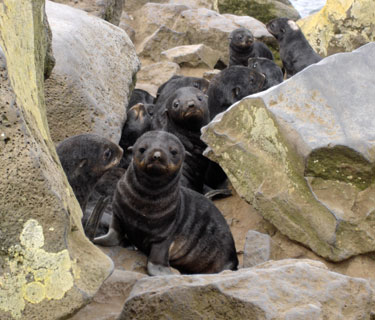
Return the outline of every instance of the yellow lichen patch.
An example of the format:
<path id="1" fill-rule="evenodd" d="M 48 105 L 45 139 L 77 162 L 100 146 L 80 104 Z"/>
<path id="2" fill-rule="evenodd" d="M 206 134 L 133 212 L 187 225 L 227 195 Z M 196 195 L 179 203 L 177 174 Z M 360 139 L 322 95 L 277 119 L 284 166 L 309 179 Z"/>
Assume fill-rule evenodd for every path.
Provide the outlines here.
<path id="1" fill-rule="evenodd" d="M 16 245 L 9 249 L 8 267 L 9 271 L 4 273 L 0 278 L 0 310 L 9 311 L 14 318 L 21 318 L 23 310 L 25 306 L 25 301 L 32 303 L 39 303 L 46 299 L 62 299 L 66 292 L 73 287 L 73 277 L 72 272 L 73 264 L 67 250 L 63 250 L 57 253 L 51 253 L 47 252 L 43 249 L 44 241 L 43 228 L 36 220 L 30 219 L 24 225 L 20 238 L 21 245 Z"/>

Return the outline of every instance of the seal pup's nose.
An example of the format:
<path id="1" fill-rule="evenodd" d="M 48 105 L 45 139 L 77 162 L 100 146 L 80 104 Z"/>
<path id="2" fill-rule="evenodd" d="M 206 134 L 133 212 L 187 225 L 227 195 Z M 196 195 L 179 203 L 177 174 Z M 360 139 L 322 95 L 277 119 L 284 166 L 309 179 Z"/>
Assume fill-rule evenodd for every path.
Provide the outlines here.
<path id="1" fill-rule="evenodd" d="M 154 151 L 153 158 L 155 160 L 160 160 L 161 158 L 161 152 L 160 151 L 156 151 L 155 153 Z"/>
<path id="2" fill-rule="evenodd" d="M 191 108 L 195 107 L 195 105 L 194 101 L 189 101 L 188 103 L 188 107 Z"/>

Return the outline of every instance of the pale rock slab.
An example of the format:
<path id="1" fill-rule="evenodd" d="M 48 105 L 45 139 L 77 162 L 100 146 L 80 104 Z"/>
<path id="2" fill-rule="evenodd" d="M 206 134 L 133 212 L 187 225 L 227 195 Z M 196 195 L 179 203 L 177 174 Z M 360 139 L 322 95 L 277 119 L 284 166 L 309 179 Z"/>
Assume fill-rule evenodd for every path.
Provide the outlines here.
<path id="1" fill-rule="evenodd" d="M 253 230 L 249 230 L 246 236 L 244 251 L 243 264 L 244 268 L 252 267 L 259 264 L 267 261 L 271 259 L 271 247 L 272 239 L 268 234 L 264 234 Z"/>
<path id="2" fill-rule="evenodd" d="M 125 32 L 109 23 L 75 8 L 47 1 L 46 9 L 53 35 L 52 42 L 56 63 L 50 78 L 46 82 L 45 90 L 48 120 L 50 125 L 53 142 L 59 142 L 70 136 L 86 132 L 96 133 L 115 142 L 119 141 L 123 124 L 126 119 L 126 108 L 130 90 L 134 84 L 134 77 L 140 66 L 133 44 Z"/>
<path id="3" fill-rule="evenodd" d="M 192 67 L 190 68 L 199 67 L 205 67 L 211 69 L 213 69 L 220 57 L 220 52 L 214 50 L 202 44 L 192 45 L 176 47 L 162 52 L 161 56 L 170 61 L 178 64 L 183 67 Z"/>

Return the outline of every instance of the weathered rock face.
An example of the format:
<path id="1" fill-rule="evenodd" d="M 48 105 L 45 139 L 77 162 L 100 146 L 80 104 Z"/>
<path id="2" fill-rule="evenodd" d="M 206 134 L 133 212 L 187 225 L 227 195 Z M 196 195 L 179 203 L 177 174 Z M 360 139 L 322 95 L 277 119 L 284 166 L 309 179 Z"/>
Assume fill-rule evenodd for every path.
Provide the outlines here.
<path id="1" fill-rule="evenodd" d="M 237 192 L 257 209 L 260 214 L 291 239 L 306 245 L 319 255 L 333 261 L 340 261 L 354 255 L 375 251 L 375 187 L 374 183 L 375 139 L 375 111 L 372 104 L 375 97 L 370 85 L 372 81 L 375 63 L 371 57 L 375 54 L 375 44 L 371 43 L 352 53 L 335 55 L 309 67 L 279 86 L 241 101 L 216 118 L 203 131 L 203 139 L 211 149 L 210 157 L 222 165 Z"/>
<path id="2" fill-rule="evenodd" d="M 103 0 L 99 1 L 85 0 L 76 1 L 78 0 L 51 0 L 58 3 L 64 4 L 86 11 L 86 12 L 103 19 L 115 25 L 119 25 L 122 12 L 124 5 L 124 0 Z"/>
<path id="3" fill-rule="evenodd" d="M 352 278 L 335 273 L 326 270 L 322 263 L 308 260 L 285 260 L 265 263 L 256 267 L 232 272 L 228 271 L 215 275 L 176 276 L 143 278 L 136 283 L 125 303 L 120 319 L 208 319 L 347 319 L 370 319 L 372 291 L 366 280 L 357 278 Z"/>
<path id="4" fill-rule="evenodd" d="M 1 164 L 0 173 L 0 270 L 0 319 L 58 319 L 66 317 L 86 303 L 94 294 L 112 269 L 112 262 L 88 241 L 84 235 L 80 221 L 82 213 L 60 165 L 53 143 L 50 137 L 46 116 L 43 91 L 45 54 L 47 49 L 43 22 L 44 8 L 44 0 L 26 1 L 11 1 L 5 0 L 0 3 L 0 45 L 4 50 L 4 55 L 0 53 L 0 160 Z"/>
<path id="5" fill-rule="evenodd" d="M 250 1 L 248 0 L 218 0 L 218 7 L 220 13 L 231 13 L 240 16 L 250 16 L 255 18 L 265 23 L 266 23 L 275 18 L 284 17 L 294 20 L 301 18 L 298 12 L 288 0 L 254 0 Z"/>
<path id="6" fill-rule="evenodd" d="M 220 57 L 220 52 L 212 49 L 202 44 L 194 45 L 176 47 L 163 52 L 161 54 L 164 58 L 180 65 L 180 66 L 193 67 L 205 67 L 211 69 L 213 69 Z"/>
<path id="7" fill-rule="evenodd" d="M 105 282 L 94 297 L 92 303 L 81 310 L 69 320 L 81 320 L 85 319 L 96 320 L 115 320 L 121 312 L 124 303 L 135 283 L 140 279 L 147 276 L 143 274 L 116 269 L 113 273 Z"/>
<path id="8" fill-rule="evenodd" d="M 320 12 L 298 21 L 298 23 L 309 42 L 312 46 L 320 55 L 325 56 L 340 52 L 349 52 L 369 42 L 375 41 L 375 13 L 373 9 L 374 3 L 372 0 L 343 0 L 339 1 L 331 0 L 327 0 L 326 4 Z"/>
<path id="9" fill-rule="evenodd" d="M 46 6 L 48 18 L 53 32 L 53 48 L 56 61 L 56 65 L 50 77 L 46 82 L 46 95 L 47 115 L 53 141 L 58 142 L 70 136 L 87 132 L 95 133 L 116 142 L 120 139 L 122 125 L 126 119 L 125 108 L 127 104 L 130 89 L 133 85 L 135 73 L 139 70 L 139 62 L 133 45 L 124 31 L 100 19 L 91 16 L 80 10 L 48 1 Z"/>

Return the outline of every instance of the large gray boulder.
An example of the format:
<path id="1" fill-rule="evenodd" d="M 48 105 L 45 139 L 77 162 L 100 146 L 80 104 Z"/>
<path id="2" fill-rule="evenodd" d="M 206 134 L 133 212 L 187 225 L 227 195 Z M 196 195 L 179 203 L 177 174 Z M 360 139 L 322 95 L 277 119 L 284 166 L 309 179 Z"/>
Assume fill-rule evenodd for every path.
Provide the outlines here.
<path id="1" fill-rule="evenodd" d="M 66 318 L 89 301 L 112 270 L 112 262 L 98 249 L 93 246 L 83 233 L 81 222 L 82 212 L 62 169 L 49 133 L 46 116 L 43 91 L 45 59 L 47 44 L 44 21 L 44 0 L 22 1 L 3 0 L 0 4 L 0 45 L 4 50 L 4 55 L 0 52 L 0 164 L 0 266 L 0 319 L 44 319 L 49 320 Z"/>
<path id="2" fill-rule="evenodd" d="M 71 7 L 47 1 L 46 9 L 53 35 L 52 42 L 56 64 L 50 77 L 46 82 L 45 95 L 46 93 L 47 115 L 53 141 L 58 142 L 69 136 L 86 132 L 96 133 L 115 142 L 119 141 L 123 124 L 126 119 L 125 109 L 128 102 L 129 94 L 134 84 L 135 75 L 140 66 L 133 44 L 124 31 L 103 20 Z"/>
<path id="3" fill-rule="evenodd" d="M 158 319 L 215 319 L 219 320 L 230 319 L 317 319 L 328 319 L 332 320 L 347 319 L 370 320 L 372 291 L 367 281 L 363 279 L 344 276 L 327 270 L 323 263 L 309 260 L 284 260 L 265 263 L 253 268 L 241 269 L 235 272 L 228 271 L 212 275 L 172 276 L 142 278 L 136 283 L 127 300 L 119 320 L 132 319 L 141 319 L 145 320 Z"/>
<path id="4" fill-rule="evenodd" d="M 83 10 L 92 15 L 96 16 L 105 20 L 115 25 L 119 25 L 122 12 L 124 5 L 125 0 L 102 0 L 98 1 L 88 0 L 79 0 L 81 1 L 73 0 L 51 0 L 58 3 L 64 4 Z"/>
<path id="5" fill-rule="evenodd" d="M 288 237 L 307 246 L 320 256 L 333 261 L 341 261 L 355 255 L 375 251 L 375 186 L 374 182 L 375 142 L 375 111 L 373 104 L 375 93 L 371 86 L 373 79 L 375 43 L 371 43 L 353 52 L 334 55 L 307 69 L 281 84 L 262 93 L 249 97 L 234 105 L 226 112 L 219 115 L 204 129 L 202 138 L 209 145 L 208 156 L 221 164 L 237 192 L 257 209 L 260 214 Z"/>

